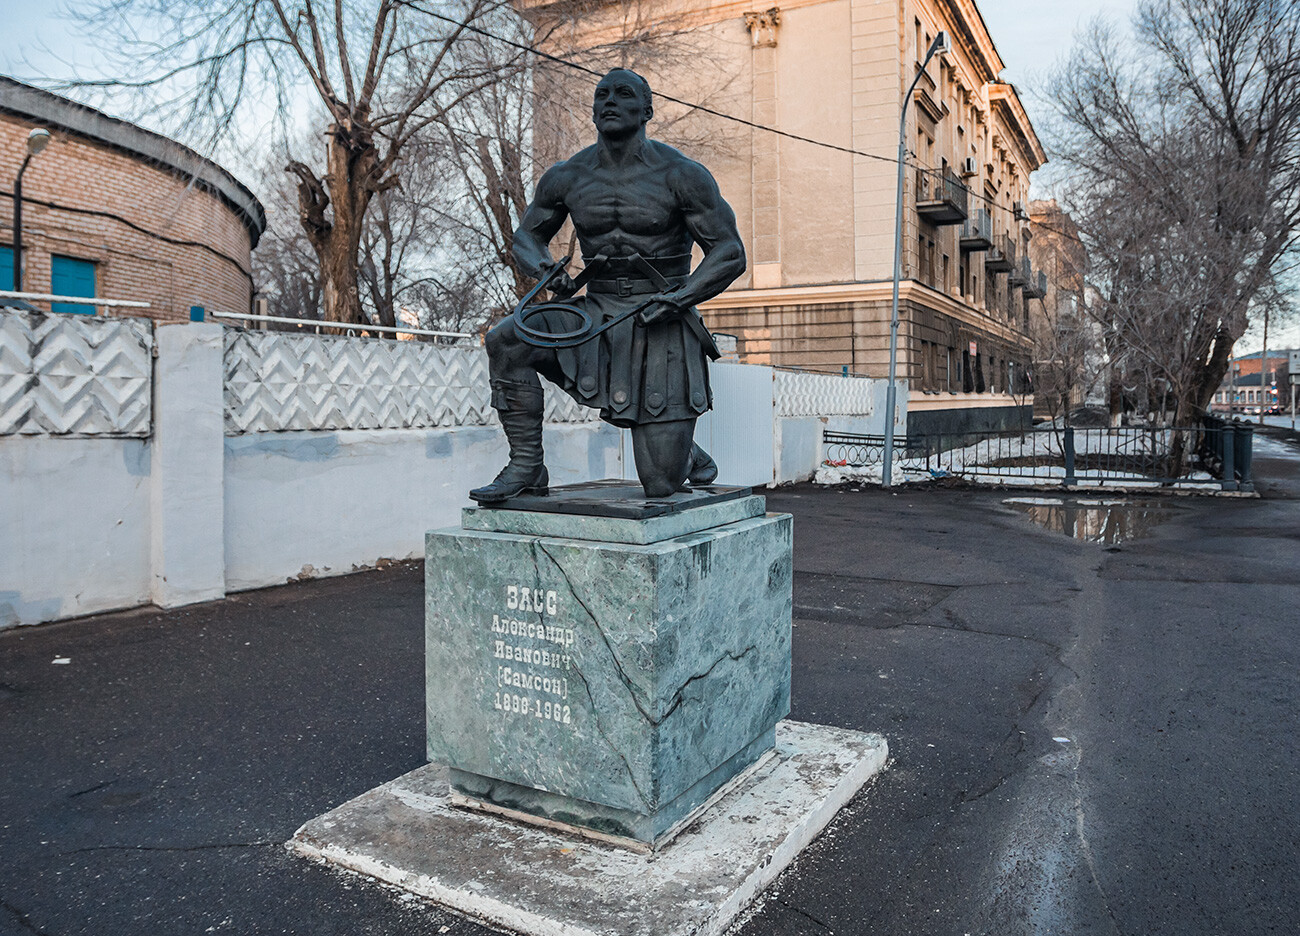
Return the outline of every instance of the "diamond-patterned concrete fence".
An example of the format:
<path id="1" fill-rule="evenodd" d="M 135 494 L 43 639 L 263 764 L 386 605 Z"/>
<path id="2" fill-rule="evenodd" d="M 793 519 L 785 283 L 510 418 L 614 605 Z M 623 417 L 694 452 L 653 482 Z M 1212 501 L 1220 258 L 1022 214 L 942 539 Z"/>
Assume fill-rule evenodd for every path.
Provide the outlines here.
<path id="1" fill-rule="evenodd" d="M 152 322 L 142 318 L 109 318 L 33 312 L 4 311 L 0 313 L 0 435 L 21 435 L 147 437 L 151 431 Z"/>
<path id="2" fill-rule="evenodd" d="M 813 416 L 870 416 L 873 411 L 873 397 L 878 381 L 868 379 L 802 372 L 774 370 L 774 394 L 776 415 L 780 417 Z"/>
<path id="3" fill-rule="evenodd" d="M 224 398 L 226 435 L 279 431 L 446 427 L 496 424 L 496 414 L 491 408 L 485 352 L 478 348 L 453 348 L 415 342 L 396 342 L 230 329 L 224 335 Z M 150 433 L 152 325 L 144 318 L 115 319 L 21 312 L 0 313 L 0 434 L 147 437 Z M 776 416 L 871 415 L 873 381 L 777 370 L 774 374 Z M 548 385 L 547 422 L 578 423 L 596 420 L 596 414 Z"/>
<path id="4" fill-rule="evenodd" d="M 275 431 L 447 427 L 496 424 L 496 415 L 490 404 L 486 353 L 480 348 L 449 348 L 425 343 L 359 340 L 342 337 L 231 330 L 225 333 L 225 422 L 227 435 Z M 577 405 L 566 395 L 548 385 L 546 419 L 553 423 L 590 422 L 598 417 L 595 411 Z"/>

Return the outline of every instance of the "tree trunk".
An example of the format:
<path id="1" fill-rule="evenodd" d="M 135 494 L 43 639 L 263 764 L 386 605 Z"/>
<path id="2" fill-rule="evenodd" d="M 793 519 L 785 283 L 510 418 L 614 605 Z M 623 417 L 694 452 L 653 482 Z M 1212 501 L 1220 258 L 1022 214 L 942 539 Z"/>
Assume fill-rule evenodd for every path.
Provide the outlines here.
<path id="1" fill-rule="evenodd" d="M 359 289 L 358 255 L 365 213 L 376 190 L 375 178 L 378 168 L 377 153 L 368 129 L 350 129 L 334 124 L 327 133 L 327 172 L 323 180 L 318 180 L 308 167 L 293 161 L 285 168 L 299 178 L 300 221 L 320 263 L 324 321 L 364 324 Z M 331 216 L 326 219 L 325 208 L 331 208 Z"/>
<path id="2" fill-rule="evenodd" d="M 1195 386 L 1192 400 L 1198 412 L 1204 412 L 1213 396 L 1219 387 L 1228 369 L 1235 338 L 1227 329 L 1221 328 L 1215 335 L 1209 358 L 1202 368 Z"/>

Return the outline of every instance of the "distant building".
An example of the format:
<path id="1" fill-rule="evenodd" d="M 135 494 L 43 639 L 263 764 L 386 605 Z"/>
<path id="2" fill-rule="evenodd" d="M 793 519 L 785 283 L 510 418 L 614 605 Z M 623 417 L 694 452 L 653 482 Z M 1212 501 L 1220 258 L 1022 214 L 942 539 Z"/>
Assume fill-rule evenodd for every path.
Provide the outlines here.
<path id="1" fill-rule="evenodd" d="M 1228 372 L 1212 399 L 1210 409 L 1215 412 L 1241 414 L 1258 414 L 1261 408 L 1281 407 L 1289 411 L 1290 403 L 1290 391 L 1288 383 L 1288 359 L 1293 349 L 1269 349 L 1266 361 L 1262 351 L 1231 358 Z"/>
<path id="2" fill-rule="evenodd" d="M 1032 237 L 1028 245 L 1033 267 L 1045 275 L 1045 293 L 1040 299 L 1028 303 L 1031 336 L 1034 342 L 1033 378 L 1035 416 L 1045 418 L 1056 418 L 1085 404 L 1091 395 L 1100 392 L 1103 375 L 1103 349 L 1099 327 L 1085 315 L 1087 255 L 1075 223 L 1054 199 L 1030 201 L 1029 208 Z"/>
<path id="3" fill-rule="evenodd" d="M 55 94 L 0 76 L 0 289 L 13 289 L 13 183 L 25 155 L 28 132 L 42 126 L 53 135 L 47 149 L 33 157 L 23 177 L 24 290 L 30 292 L 150 302 L 148 311 L 131 311 L 163 321 L 187 320 L 193 305 L 221 311 L 249 312 L 253 294 L 250 253 L 266 226 L 263 208 L 251 192 L 224 169 L 177 142 Z M 92 304 L 55 304 L 54 311 L 96 314 Z M 49 302 L 33 302 L 39 308 L 50 310 Z"/>
<path id="4" fill-rule="evenodd" d="M 905 139 L 912 154 L 905 177 L 903 274 L 898 374 L 908 385 L 908 431 L 937 432 L 1018 425 L 1029 420 L 1031 343 L 1026 302 L 1045 290 L 1027 252 L 1029 177 L 1046 157 L 1014 87 L 998 79 L 1004 65 L 973 2 L 940 0 L 817 0 L 757 11 L 713 0 L 636 4 L 637 24 L 668 18 L 674 28 L 689 27 L 708 47 L 688 65 L 646 66 L 656 92 L 690 100 L 716 87 L 718 109 L 761 125 L 866 154 L 855 155 L 724 120 L 695 117 L 707 131 L 696 136 L 722 143 L 707 161 L 737 214 L 751 269 L 732 289 L 701 307 L 710 329 L 735 336 L 740 361 L 882 377 L 887 375 L 900 105 L 932 40 L 943 30 L 952 38 L 951 56 L 930 60 L 908 109 Z M 594 5 L 563 37 L 579 48 L 596 46 L 629 31 L 627 5 Z M 545 27 L 552 0 L 518 0 L 526 15 Z M 659 114 L 681 113 L 661 101 Z"/>

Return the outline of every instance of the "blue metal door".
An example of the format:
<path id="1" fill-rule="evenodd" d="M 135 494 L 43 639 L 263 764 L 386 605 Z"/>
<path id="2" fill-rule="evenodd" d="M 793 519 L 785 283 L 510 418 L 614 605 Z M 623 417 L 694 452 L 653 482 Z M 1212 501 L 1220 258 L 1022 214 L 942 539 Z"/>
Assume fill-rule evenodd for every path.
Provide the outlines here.
<path id="1" fill-rule="evenodd" d="M 52 259 L 51 290 L 53 295 L 95 297 L 96 267 L 94 262 L 80 259 L 54 255 Z M 54 312 L 95 315 L 95 307 L 91 305 L 68 303 L 52 303 L 51 308 Z"/>

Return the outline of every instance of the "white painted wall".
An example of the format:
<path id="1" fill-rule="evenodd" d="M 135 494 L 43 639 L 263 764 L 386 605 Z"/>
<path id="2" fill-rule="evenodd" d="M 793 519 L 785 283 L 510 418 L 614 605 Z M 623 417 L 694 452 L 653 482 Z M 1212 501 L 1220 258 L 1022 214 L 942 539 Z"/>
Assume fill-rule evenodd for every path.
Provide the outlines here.
<path id="1" fill-rule="evenodd" d="M 774 389 L 772 368 L 737 364 L 715 363 L 710 366 L 710 380 L 713 393 L 713 410 L 697 420 L 695 440 L 712 455 L 719 467 L 718 484 L 754 486 L 771 484 L 774 478 Z"/>
<path id="2" fill-rule="evenodd" d="M 148 439 L 14 436 L 0 436 L 0 628 L 35 623 L 144 604 L 150 600 L 150 529 L 151 443 Z"/>
<path id="3" fill-rule="evenodd" d="M 310 575 L 338 574 L 374 564 L 379 558 L 410 558 L 422 555 L 424 534 L 430 529 L 460 524 L 460 508 L 470 505 L 467 490 L 490 481 L 505 463 L 508 454 L 501 431 L 494 426 L 439 429 L 400 429 L 265 433 L 229 437 L 225 441 L 225 587 L 231 591 L 281 583 L 304 572 Z M 543 437 L 553 485 L 622 475 L 620 431 L 599 423 L 548 426 Z"/>
<path id="4" fill-rule="evenodd" d="M 171 607 L 223 597 L 226 589 L 223 555 L 223 326 L 197 323 L 156 329 L 157 358 L 153 376 L 153 422 L 151 516 L 151 588 L 153 602 L 161 607 Z"/>

